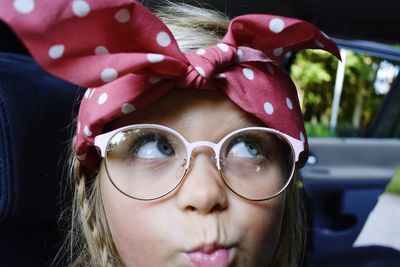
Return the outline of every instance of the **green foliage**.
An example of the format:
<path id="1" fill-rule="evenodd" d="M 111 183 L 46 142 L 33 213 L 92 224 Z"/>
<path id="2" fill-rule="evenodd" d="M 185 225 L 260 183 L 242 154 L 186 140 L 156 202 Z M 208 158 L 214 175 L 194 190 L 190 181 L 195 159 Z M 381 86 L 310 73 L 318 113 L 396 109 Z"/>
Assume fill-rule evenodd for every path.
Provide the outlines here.
<path id="1" fill-rule="evenodd" d="M 334 86 L 338 61 L 335 57 L 321 50 L 308 50 L 297 54 L 294 62 L 291 68 L 291 75 L 298 89 L 301 103 L 308 133 L 309 136 L 331 136 L 335 133 L 331 132 L 328 126 L 331 113 Z M 344 82 L 338 119 L 338 129 L 335 130 L 337 135 L 354 136 L 364 132 L 372 121 L 377 110 L 384 96 L 376 94 L 373 86 L 380 59 L 348 51 L 346 58 L 346 65 Z"/>
<path id="2" fill-rule="evenodd" d="M 395 194 L 399 194 L 400 196 L 400 165 L 398 165 L 396 170 L 395 173 L 394 177 L 392 179 L 386 187 L 385 191 L 391 193 Z"/>
<path id="3" fill-rule="evenodd" d="M 336 136 L 332 133 L 331 132 L 328 125 L 319 124 L 315 124 L 310 122 L 305 122 L 305 128 L 308 135 L 308 136 L 315 137 L 333 137 Z"/>

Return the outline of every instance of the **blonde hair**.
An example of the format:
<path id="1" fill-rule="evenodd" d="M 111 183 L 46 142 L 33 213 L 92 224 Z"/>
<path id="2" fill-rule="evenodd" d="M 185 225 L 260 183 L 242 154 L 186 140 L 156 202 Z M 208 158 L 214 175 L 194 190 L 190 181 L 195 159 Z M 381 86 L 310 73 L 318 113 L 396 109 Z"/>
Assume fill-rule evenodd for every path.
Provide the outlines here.
<path id="1" fill-rule="evenodd" d="M 70 221 L 70 228 L 67 240 L 59 257 L 64 256 L 64 260 L 71 266 L 123 266 L 122 260 L 119 256 L 114 244 L 108 227 L 101 197 L 99 181 L 97 174 L 93 173 L 89 175 L 80 164 L 72 152 L 70 162 L 72 182 L 74 186 L 74 193 Z M 155 10 L 156 15 L 169 27 L 182 51 L 191 51 L 218 43 L 227 31 L 229 20 L 224 14 L 203 8 L 194 7 L 190 5 L 166 2 Z M 305 244 L 303 202 L 298 183 L 292 181 L 285 193 L 285 209 L 279 244 L 274 256 L 272 266 L 296 267 L 302 259 L 304 244 Z"/>

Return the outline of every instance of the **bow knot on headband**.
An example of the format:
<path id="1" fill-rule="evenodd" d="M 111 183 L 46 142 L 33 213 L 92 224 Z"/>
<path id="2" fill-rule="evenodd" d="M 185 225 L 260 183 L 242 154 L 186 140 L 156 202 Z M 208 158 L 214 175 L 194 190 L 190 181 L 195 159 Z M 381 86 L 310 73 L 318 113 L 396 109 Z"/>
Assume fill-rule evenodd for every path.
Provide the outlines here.
<path id="1" fill-rule="evenodd" d="M 103 132 L 106 125 L 116 119 L 152 104 L 174 87 L 202 89 L 206 90 L 217 89 L 221 90 L 236 104 L 245 111 L 252 114 L 267 126 L 287 134 L 303 142 L 305 148 L 300 157 L 299 165 L 304 165 L 308 155 L 308 146 L 302 116 L 295 86 L 288 75 L 276 64 L 286 52 L 309 48 L 325 49 L 340 58 L 338 48 L 327 36 L 312 25 L 300 20 L 277 16 L 256 14 L 239 16 L 231 21 L 226 34 L 220 43 L 191 52 L 182 52 L 168 27 L 150 11 L 135 0 L 4 0 L 0 10 L 0 19 L 9 24 L 22 40 L 38 63 L 51 73 L 77 85 L 88 88 L 81 102 L 77 125 L 75 151 L 78 158 L 85 167 L 92 169 L 98 168 L 99 157 L 93 146 L 95 137 Z"/>
<path id="2" fill-rule="evenodd" d="M 237 58 L 236 55 L 236 49 L 224 43 L 218 43 L 220 44 L 205 48 L 207 49 L 201 48 L 196 51 L 196 53 L 190 52 L 184 53 L 189 63 L 187 72 L 177 84 L 178 87 L 186 88 L 211 89 L 216 87 L 212 82 L 219 78 L 223 78 L 223 70 L 229 66 L 235 64 Z"/>
<path id="3" fill-rule="evenodd" d="M 233 68 L 238 65 L 253 62 L 273 62 L 260 51 L 252 49 L 248 47 L 236 47 L 223 43 L 218 43 L 218 44 L 205 48 L 200 48 L 194 52 L 188 52 L 184 53 L 189 63 L 185 74 L 182 75 L 177 84 L 177 86 L 183 88 L 210 89 L 214 89 L 218 88 L 218 84 L 221 84 L 226 76 L 225 72 L 229 71 L 229 68 Z M 250 80 L 254 79 L 254 75 L 250 68 L 245 68 L 242 70 L 244 77 Z M 265 65 L 266 69 L 269 66 Z"/>

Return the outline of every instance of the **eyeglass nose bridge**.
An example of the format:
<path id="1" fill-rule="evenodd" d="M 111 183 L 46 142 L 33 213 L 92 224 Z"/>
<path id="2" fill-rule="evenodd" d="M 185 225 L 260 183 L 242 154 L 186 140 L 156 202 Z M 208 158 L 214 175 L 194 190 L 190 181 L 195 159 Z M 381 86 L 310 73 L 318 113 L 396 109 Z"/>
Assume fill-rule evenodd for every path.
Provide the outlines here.
<path id="1" fill-rule="evenodd" d="M 208 141 L 197 141 L 195 142 L 186 144 L 188 145 L 188 151 L 189 163 L 188 167 L 190 167 L 193 158 L 192 155 L 193 150 L 199 147 L 206 147 L 210 148 L 214 151 L 214 155 L 213 159 L 216 166 L 219 172 L 221 169 L 220 160 L 220 149 L 221 145 Z"/>

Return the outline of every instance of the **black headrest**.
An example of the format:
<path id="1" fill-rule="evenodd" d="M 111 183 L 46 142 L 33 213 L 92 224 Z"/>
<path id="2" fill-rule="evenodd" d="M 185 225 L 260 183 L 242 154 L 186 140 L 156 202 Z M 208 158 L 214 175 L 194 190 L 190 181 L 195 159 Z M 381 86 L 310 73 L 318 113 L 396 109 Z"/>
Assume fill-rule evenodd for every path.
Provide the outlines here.
<path id="1" fill-rule="evenodd" d="M 78 87 L 47 74 L 28 56 L 0 53 L 0 225 L 45 223 L 56 220 L 59 212 L 60 180 L 63 172 L 65 161 L 63 157 L 69 142 L 69 126 L 72 116 L 74 103 L 77 97 Z"/>

